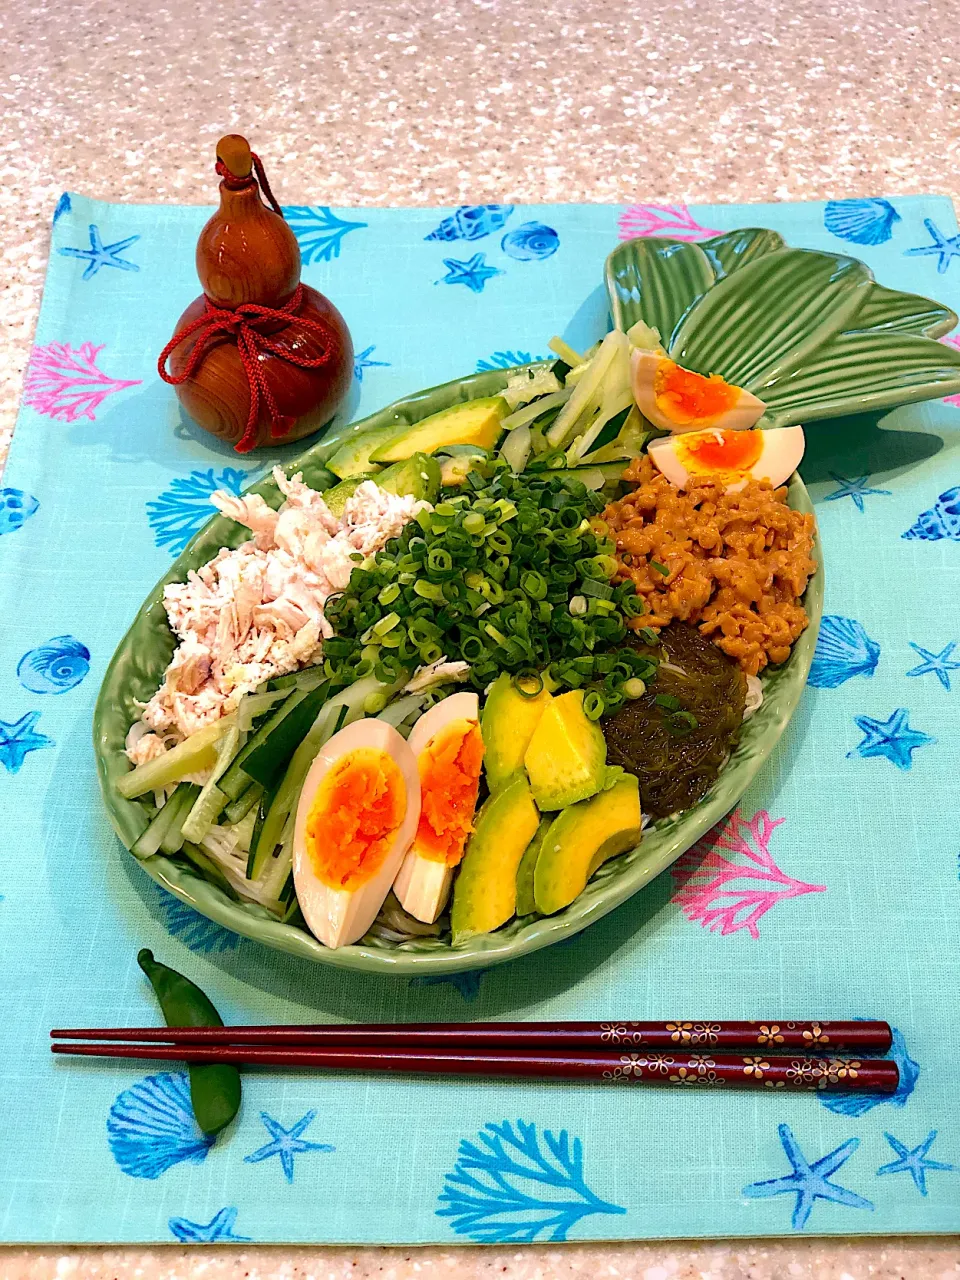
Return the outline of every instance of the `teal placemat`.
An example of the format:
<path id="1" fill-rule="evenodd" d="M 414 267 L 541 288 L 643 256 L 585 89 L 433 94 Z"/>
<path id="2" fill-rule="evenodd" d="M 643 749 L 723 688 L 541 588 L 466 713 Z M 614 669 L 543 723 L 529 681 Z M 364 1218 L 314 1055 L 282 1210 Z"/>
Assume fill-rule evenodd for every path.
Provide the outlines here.
<path id="1" fill-rule="evenodd" d="M 615 913 L 571 942 L 497 970 L 428 982 L 376 980 L 295 961 L 223 932 L 157 889 L 116 842 L 101 811 L 90 744 L 91 710 L 108 660 L 147 590 L 207 515 L 213 487 L 239 488 L 273 459 L 237 457 L 183 422 L 154 362 L 182 308 L 198 293 L 192 255 L 207 209 L 107 205 L 69 194 L 58 205 L 46 291 L 21 413 L 0 495 L 0 1097 L 0 1237 L 12 1241 L 454 1242 L 824 1233 L 960 1230 L 958 769 L 960 750 L 960 408 L 940 402 L 812 427 L 803 472 L 817 505 L 826 557 L 827 613 L 811 683 L 788 733 L 729 827 Z M 830 204 L 669 208 L 487 206 L 484 211 L 291 209 L 308 280 L 343 310 L 357 346 L 356 413 L 473 369 L 540 356 L 554 331 L 583 346 L 606 328 L 602 261 L 621 235 L 679 232 L 694 239 L 743 225 L 773 226 L 793 245 L 848 251 L 870 263 L 882 283 L 960 305 L 960 236 L 948 200 L 908 198 Z M 239 1121 L 212 1146 L 192 1126 L 183 1074 L 123 1065 L 52 1062 L 46 1044 L 51 1026 L 154 1023 L 158 1014 L 134 957 L 143 944 L 202 983 L 229 1022 L 451 1018 L 885 1017 L 895 1024 L 904 1086 L 891 1100 L 641 1089 L 248 1072 Z"/>

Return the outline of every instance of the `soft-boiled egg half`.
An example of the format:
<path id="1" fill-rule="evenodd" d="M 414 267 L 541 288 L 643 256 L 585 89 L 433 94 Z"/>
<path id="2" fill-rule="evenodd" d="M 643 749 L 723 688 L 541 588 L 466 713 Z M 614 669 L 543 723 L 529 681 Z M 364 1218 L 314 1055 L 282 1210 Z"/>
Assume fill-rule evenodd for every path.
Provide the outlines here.
<path id="1" fill-rule="evenodd" d="M 417 831 L 420 815 L 420 785 L 415 754 L 394 727 L 375 719 L 363 719 L 336 733 L 319 752 L 306 778 L 296 814 L 293 856 L 294 883 L 301 911 L 311 932 L 328 947 L 335 948 L 360 940 L 374 922 Z"/>
<path id="2" fill-rule="evenodd" d="M 655 440 L 648 444 L 649 457 L 666 478 L 679 488 L 685 488 L 692 478 L 722 479 L 731 489 L 743 486 L 748 479 L 767 479 L 775 487 L 783 484 L 798 467 L 804 452 L 804 434 L 801 425 L 769 430 L 731 430 L 714 428 Z"/>
<path id="3" fill-rule="evenodd" d="M 421 716 L 411 731 L 407 744 L 417 761 L 421 800 L 420 818 L 416 833 L 394 884 L 394 891 L 403 908 L 420 921 L 433 923 L 445 907 L 456 867 L 463 858 L 465 844 L 473 826 L 484 748 L 480 730 L 478 695 L 463 691 L 445 698 Z"/>
<path id="4" fill-rule="evenodd" d="M 727 382 L 718 375 L 703 376 L 681 367 L 661 353 L 636 349 L 631 356 L 631 378 L 633 394 L 640 412 L 657 428 L 677 433 L 692 431 L 714 426 L 732 430 L 750 429 L 759 420 L 765 409 L 764 403 L 748 391 Z"/>

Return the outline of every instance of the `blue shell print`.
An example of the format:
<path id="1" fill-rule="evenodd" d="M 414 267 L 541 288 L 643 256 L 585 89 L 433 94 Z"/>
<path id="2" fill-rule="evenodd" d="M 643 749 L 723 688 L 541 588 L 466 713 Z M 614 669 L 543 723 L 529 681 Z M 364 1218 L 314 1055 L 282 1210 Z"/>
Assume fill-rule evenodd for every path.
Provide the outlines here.
<path id="1" fill-rule="evenodd" d="M 156 499 L 146 504 L 149 522 L 154 531 L 156 546 L 167 546 L 173 555 L 179 554 L 195 534 L 217 513 L 210 503 L 210 495 L 219 488 L 238 496 L 251 473 L 239 469 L 227 467 L 218 473 L 212 468 L 205 471 L 195 470 L 186 478 L 174 479 L 167 490 Z"/>
<path id="2" fill-rule="evenodd" d="M 153 1180 L 180 1162 L 201 1163 L 215 1140 L 197 1127 L 191 1107 L 188 1076 L 185 1072 L 151 1075 L 119 1094 L 109 1112 L 107 1123 L 108 1140 L 111 1152 L 122 1171 L 133 1177 Z"/>
<path id="3" fill-rule="evenodd" d="M 506 234 L 501 241 L 501 247 L 508 256 L 520 261 L 542 260 L 551 256 L 558 250 L 560 242 L 558 233 L 552 228 L 532 220 L 522 224 Z"/>
<path id="4" fill-rule="evenodd" d="M 30 650 L 21 658 L 17 668 L 18 679 L 25 688 L 37 694 L 62 694 L 76 687 L 89 672 L 90 650 L 72 635 L 55 636 L 45 644 Z"/>
<path id="5" fill-rule="evenodd" d="M 920 1067 L 910 1056 L 902 1034 L 897 1028 L 893 1028 L 890 1055 L 899 1068 L 900 1080 L 897 1090 L 891 1095 L 870 1094 L 857 1092 L 818 1095 L 820 1103 L 832 1112 L 852 1117 L 862 1116 L 879 1105 L 888 1104 L 898 1108 L 904 1107 L 915 1088 L 920 1074 Z"/>
<path id="6" fill-rule="evenodd" d="M 902 219 L 890 202 L 881 198 L 865 198 L 833 201 L 827 203 L 824 215 L 824 222 L 827 230 L 842 239 L 865 245 L 878 245 L 891 239 L 893 224 Z"/>
<path id="7" fill-rule="evenodd" d="M 854 619 L 836 615 L 828 615 L 823 618 L 808 679 L 809 684 L 818 688 L 836 688 L 856 675 L 873 676 L 880 657 L 880 645 L 868 637 L 862 625 Z"/>
<path id="8" fill-rule="evenodd" d="M 501 229 L 513 212 L 515 206 L 502 204 L 486 204 L 478 206 L 461 206 L 451 215 L 443 219 L 436 229 L 426 236 L 424 240 L 433 241 L 476 240 Z"/>
<path id="9" fill-rule="evenodd" d="M 40 504 L 36 498 L 19 489 L 6 487 L 0 489 L 0 535 L 19 529 L 24 522 L 38 510 Z"/>
<path id="10" fill-rule="evenodd" d="M 538 1137 L 536 1125 L 518 1120 L 515 1127 L 508 1121 L 486 1124 L 475 1141 L 461 1140 L 456 1166 L 446 1177 L 437 1216 L 450 1218 L 453 1232 L 482 1243 L 531 1242 L 542 1236 L 552 1241 L 566 1241 L 568 1231 L 584 1217 L 595 1214 L 624 1214 L 625 1208 L 600 1200 L 585 1184 L 581 1139 L 570 1139 L 565 1129 L 556 1136 L 547 1129 Z"/>
<path id="11" fill-rule="evenodd" d="M 921 513 L 912 527 L 901 535 L 905 540 L 937 540 L 948 539 L 960 542 L 960 485 L 941 493 L 933 508 Z"/>

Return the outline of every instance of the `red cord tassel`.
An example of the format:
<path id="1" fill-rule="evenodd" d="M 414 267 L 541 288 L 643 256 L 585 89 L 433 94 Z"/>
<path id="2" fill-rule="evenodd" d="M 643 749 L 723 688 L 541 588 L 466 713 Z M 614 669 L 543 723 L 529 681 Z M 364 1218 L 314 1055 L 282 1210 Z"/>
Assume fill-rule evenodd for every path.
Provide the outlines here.
<path id="1" fill-rule="evenodd" d="M 211 341 L 218 333 L 234 334 L 250 392 L 250 406 L 244 433 L 235 448 L 238 453 L 246 453 L 256 447 L 261 399 L 270 413 L 272 439 L 286 437 L 296 419 L 281 413 L 265 375 L 259 356 L 265 351 L 301 368 L 319 369 L 328 363 L 335 348 L 331 331 L 327 326 L 305 316 L 296 316 L 302 302 L 303 286 L 299 285 L 290 299 L 281 309 L 249 303 L 230 309 L 218 308 L 206 297 L 205 313 L 172 337 L 158 359 L 158 374 L 168 384 L 179 385 L 189 380 L 202 362 Z M 295 315 L 299 326 L 317 335 L 325 346 L 318 357 L 301 356 L 281 346 L 254 326 L 266 322 L 285 321 L 289 324 Z M 173 375 L 165 369 L 168 358 L 178 345 L 196 332 L 200 334 L 180 375 Z"/>

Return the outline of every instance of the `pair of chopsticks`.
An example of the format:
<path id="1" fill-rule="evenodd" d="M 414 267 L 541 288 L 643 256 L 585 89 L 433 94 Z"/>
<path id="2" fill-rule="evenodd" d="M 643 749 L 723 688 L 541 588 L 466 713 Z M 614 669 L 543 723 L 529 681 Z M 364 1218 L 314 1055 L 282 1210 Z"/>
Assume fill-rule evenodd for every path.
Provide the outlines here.
<path id="1" fill-rule="evenodd" d="M 731 1085 L 746 1088 L 782 1088 L 891 1093 L 899 1086 L 897 1063 L 861 1056 L 887 1052 L 893 1040 L 887 1022 L 728 1022 L 701 1020 L 669 1022 L 468 1023 L 76 1029 L 51 1031 L 53 1053 L 65 1055 L 317 1068 L 330 1070 L 593 1080 L 637 1083 Z"/>

